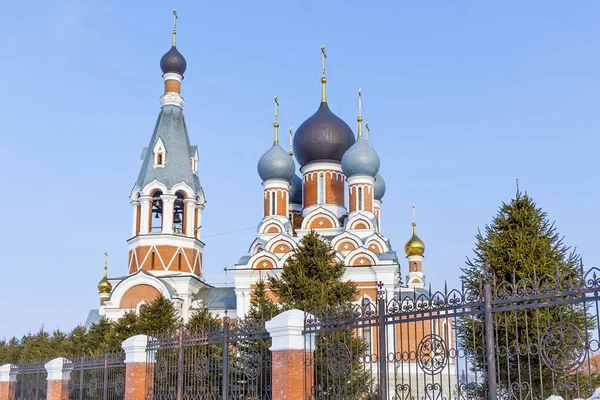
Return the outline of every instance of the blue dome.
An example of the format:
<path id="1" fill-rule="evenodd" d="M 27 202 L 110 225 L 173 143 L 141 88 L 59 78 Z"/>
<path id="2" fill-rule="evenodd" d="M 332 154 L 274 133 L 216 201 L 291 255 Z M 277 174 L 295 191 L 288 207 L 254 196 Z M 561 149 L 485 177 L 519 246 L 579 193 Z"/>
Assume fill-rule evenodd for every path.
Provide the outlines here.
<path id="1" fill-rule="evenodd" d="M 325 160 L 340 161 L 344 153 L 355 141 L 354 135 L 350 127 L 330 110 L 326 102 L 321 102 L 318 110 L 298 127 L 293 139 L 293 149 L 297 160 L 302 167 L 312 161 Z"/>
<path id="2" fill-rule="evenodd" d="M 291 181 L 290 197 L 290 203 L 302 205 L 303 201 L 303 185 L 302 178 L 295 174 L 294 175 Z"/>
<path id="3" fill-rule="evenodd" d="M 170 50 L 161 57 L 160 66 L 163 74 L 171 72 L 177 73 L 183 76 L 187 66 L 187 62 L 181 53 L 177 49 L 175 46 L 172 46 Z"/>
<path id="4" fill-rule="evenodd" d="M 381 201 L 381 200 L 385 194 L 386 190 L 386 185 L 384 180 L 381 175 L 377 174 L 375 177 L 374 188 L 374 198 L 377 200 Z"/>
<path id="5" fill-rule="evenodd" d="M 379 171 L 380 165 L 380 160 L 378 155 L 373 148 L 366 143 L 363 136 L 360 136 L 354 145 L 351 146 L 344 154 L 341 161 L 342 169 L 344 173 L 347 177 L 358 175 L 365 175 L 375 177 Z"/>
<path id="6" fill-rule="evenodd" d="M 276 142 L 259 160 L 257 168 L 259 176 L 260 176 L 263 182 L 269 179 L 279 179 L 289 181 L 295 176 L 295 163 L 288 153 L 281 148 Z"/>

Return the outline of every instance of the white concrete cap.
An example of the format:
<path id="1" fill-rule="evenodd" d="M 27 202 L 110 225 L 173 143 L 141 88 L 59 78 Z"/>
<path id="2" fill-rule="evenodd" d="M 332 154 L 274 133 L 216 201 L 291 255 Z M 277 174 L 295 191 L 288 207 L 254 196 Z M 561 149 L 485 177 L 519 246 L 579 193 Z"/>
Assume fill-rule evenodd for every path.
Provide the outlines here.
<path id="1" fill-rule="evenodd" d="M 0 367 L 0 382 L 16 382 L 16 378 L 18 371 L 17 366 L 15 365 L 9 364 L 5 364 L 1 366 Z"/>
<path id="2" fill-rule="evenodd" d="M 266 322 L 265 326 L 272 339 L 271 351 L 292 350 L 301 350 L 314 351 L 314 334 L 309 334 L 303 335 L 305 318 L 314 318 L 312 315 L 296 309 L 294 309 L 282 313 L 278 315 Z"/>
<path id="3" fill-rule="evenodd" d="M 137 335 L 127 339 L 122 343 L 122 347 L 125 352 L 125 364 L 134 363 L 141 363 L 152 362 L 155 360 L 149 360 L 146 353 L 148 341 L 150 338 L 146 335 Z M 153 358 L 155 352 L 149 352 L 148 354 Z"/>
<path id="4" fill-rule="evenodd" d="M 47 381 L 55 380 L 59 380 L 68 381 L 70 378 L 70 374 L 73 368 L 70 362 L 66 358 L 60 357 L 52 360 L 45 364 L 45 368 L 47 372 Z"/>

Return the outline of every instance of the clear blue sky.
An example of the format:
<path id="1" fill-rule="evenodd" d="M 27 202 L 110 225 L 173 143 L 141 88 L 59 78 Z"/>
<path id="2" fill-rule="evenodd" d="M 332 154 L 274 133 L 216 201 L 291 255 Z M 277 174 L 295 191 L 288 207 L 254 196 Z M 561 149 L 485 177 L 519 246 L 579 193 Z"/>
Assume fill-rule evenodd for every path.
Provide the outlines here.
<path id="1" fill-rule="evenodd" d="M 201 179 L 208 200 L 204 221 L 206 275 L 221 274 L 246 252 L 255 234 L 253 229 L 216 237 L 211 235 L 257 226 L 262 214 L 262 190 L 255 163 L 272 142 L 272 95 L 279 94 L 281 127 L 296 127 L 316 110 L 319 100 L 320 44 L 327 44 L 328 97 L 331 108 L 354 128 L 357 88 L 363 89 L 365 119 L 370 122 L 372 142 L 382 160 L 381 172 L 389 186 L 383 204 L 383 231 L 400 254 L 410 234 L 411 202 L 416 201 L 419 234 L 427 246 L 424 268 L 430 282 L 439 287 L 445 278 L 455 285 L 466 256 L 471 254 L 477 229 L 490 221 L 500 204 L 515 193 L 515 177 L 555 222 L 566 243 L 577 247 L 588 267 L 600 263 L 597 228 L 600 224 L 598 164 L 600 87 L 600 3 L 593 1 L 412 2 L 296 1 L 211 2 L 185 1 L 94 1 L 49 1 L 5 2 L 0 17 L 0 72 L 4 82 L 0 105 L 0 162 L 4 188 L 1 238 L 0 337 L 23 334 L 40 327 L 70 329 L 85 320 L 88 310 L 98 306 L 96 285 L 102 274 L 103 250 L 110 251 L 109 270 L 112 276 L 126 274 L 127 245 L 132 219 L 128 196 L 139 171 L 141 148 L 147 145 L 158 113 L 163 84 L 158 61 L 170 45 L 171 8 L 179 9 L 179 48 L 189 63 L 182 89 L 191 141 L 199 146 Z"/>

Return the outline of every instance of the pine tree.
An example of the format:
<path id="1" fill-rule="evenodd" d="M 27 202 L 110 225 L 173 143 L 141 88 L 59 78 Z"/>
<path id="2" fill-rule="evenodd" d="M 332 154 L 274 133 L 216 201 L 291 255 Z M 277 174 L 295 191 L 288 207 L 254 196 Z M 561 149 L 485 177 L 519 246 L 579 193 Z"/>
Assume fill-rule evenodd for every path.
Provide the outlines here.
<path id="1" fill-rule="evenodd" d="M 293 255 L 285 262 L 280 278 L 271 275 L 268 280 L 271 290 L 278 300 L 282 310 L 299 309 L 313 314 L 319 319 L 326 318 L 326 315 L 336 315 L 340 317 L 348 311 L 348 305 L 358 297 L 357 285 L 351 281 L 343 281 L 345 266 L 335 258 L 335 252 L 329 243 L 313 231 L 303 237 Z M 317 398 L 332 398 L 340 395 L 344 398 L 364 398 L 365 393 L 373 386 L 370 374 L 360 361 L 369 349 L 368 344 L 351 329 L 345 329 L 341 322 L 336 331 L 316 333 L 314 359 L 315 370 L 313 391 Z M 334 377 L 327 369 L 328 351 L 340 345 L 352 354 L 349 374 L 342 377 Z"/>
<path id="2" fill-rule="evenodd" d="M 221 319 L 214 314 L 209 311 L 207 307 L 203 307 L 203 308 L 195 310 L 190 317 L 186 325 L 186 329 L 190 332 L 213 332 L 222 329 L 223 324 Z"/>
<path id="3" fill-rule="evenodd" d="M 178 329 L 181 322 L 180 314 L 171 301 L 162 295 L 160 295 L 147 305 L 141 307 L 139 315 L 139 322 L 140 332 L 147 335 L 159 334 L 162 335 L 174 334 Z"/>
<path id="4" fill-rule="evenodd" d="M 279 308 L 268 295 L 265 280 L 261 277 L 257 282 L 250 301 L 250 306 L 247 318 L 249 319 L 258 321 L 271 319 L 279 313 Z"/>
<path id="5" fill-rule="evenodd" d="M 140 318 L 136 312 L 132 311 L 128 311 L 116 321 L 113 324 L 112 334 L 110 338 L 110 342 L 108 346 L 109 350 L 113 351 L 118 350 L 121 346 L 122 342 L 131 337 L 143 333 Z"/>
<path id="6" fill-rule="evenodd" d="M 86 341 L 87 331 L 85 327 L 81 325 L 79 325 L 72 330 L 69 334 L 68 341 L 67 358 L 72 359 L 79 356 L 84 353 L 86 345 Z"/>
<path id="7" fill-rule="evenodd" d="M 105 353 L 107 345 L 111 350 L 114 351 L 119 350 L 115 346 L 114 342 L 110 339 L 114 337 L 114 324 L 104 316 L 98 322 L 91 325 L 87 333 L 85 343 L 86 354 L 89 355 L 97 356 Z"/>
<path id="8" fill-rule="evenodd" d="M 467 258 L 462 278 L 466 289 L 477 296 L 480 292 L 480 281 L 491 280 L 496 288 L 502 288 L 502 282 L 544 282 L 552 284 L 551 290 L 556 290 L 556 279 L 565 282 L 578 278 L 581 258 L 564 244 L 554 225 L 528 194 L 517 191 L 515 198 L 508 203 L 503 203 L 490 224 L 486 225 L 484 233 L 478 231 L 473 258 Z M 555 306 L 545 309 L 508 311 L 497 314 L 494 323 L 496 339 L 497 367 L 499 386 L 507 391 L 507 382 L 526 382 L 534 392 L 544 389 L 544 394 L 549 396 L 554 376 L 538 355 L 524 356 L 528 367 L 516 368 L 520 363 L 518 352 L 506 349 L 522 349 L 531 344 L 537 346 L 538 340 L 546 328 L 566 318 L 577 325 L 582 332 L 586 332 L 585 316 L 586 312 L 583 306 Z M 483 341 L 483 316 L 464 317 L 458 327 L 458 335 L 465 349 L 485 348 Z M 484 372 L 483 354 L 471 354 L 476 370 Z"/>

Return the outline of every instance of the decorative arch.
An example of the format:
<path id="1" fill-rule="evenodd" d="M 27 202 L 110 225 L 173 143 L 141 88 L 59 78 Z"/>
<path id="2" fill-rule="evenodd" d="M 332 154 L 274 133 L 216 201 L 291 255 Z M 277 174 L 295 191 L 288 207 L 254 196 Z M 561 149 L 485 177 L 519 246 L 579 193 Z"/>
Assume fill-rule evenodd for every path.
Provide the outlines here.
<path id="1" fill-rule="evenodd" d="M 196 197 L 196 193 L 194 191 L 188 184 L 183 181 L 180 182 L 172 186 L 171 190 L 170 188 L 170 193 L 175 194 L 178 192 L 182 192 L 185 194 L 185 198 L 188 199 L 192 199 Z"/>
<path id="2" fill-rule="evenodd" d="M 114 288 L 110 299 L 106 305 L 109 308 L 120 308 L 123 298 L 128 291 L 137 286 L 145 285 L 152 288 L 167 298 L 171 298 L 170 292 L 165 284 L 157 278 L 152 275 L 140 270 L 117 284 Z M 141 298 L 135 302 L 134 308 L 142 299 Z"/>
<path id="3" fill-rule="evenodd" d="M 362 247 L 362 243 L 361 239 L 357 236 L 347 231 L 337 236 L 332 240 L 331 244 L 334 249 L 339 252 L 348 252 L 356 249 Z"/>
<path id="4" fill-rule="evenodd" d="M 281 234 L 272 238 L 265 246 L 266 250 L 272 253 L 277 254 L 285 254 L 291 251 L 297 247 L 296 243 L 293 239 L 286 235 Z"/>
<path id="5" fill-rule="evenodd" d="M 346 225 L 347 229 L 357 230 L 362 229 L 374 229 L 374 225 L 373 221 L 369 217 L 362 213 L 358 213 L 358 214 L 353 216 L 347 221 Z"/>
<path id="6" fill-rule="evenodd" d="M 249 252 L 252 255 L 254 255 L 263 250 L 265 246 L 265 243 L 260 238 L 256 238 L 250 247 Z"/>
<path id="7" fill-rule="evenodd" d="M 285 225 L 282 222 L 275 218 L 266 218 L 264 222 L 260 225 L 259 232 L 261 234 L 273 234 L 282 233 L 286 231 Z"/>
<path id="8" fill-rule="evenodd" d="M 363 248 L 358 249 L 353 251 L 345 257 L 345 266 L 372 266 L 377 265 L 379 260 L 377 255 L 373 252 L 367 249 Z"/>
<path id="9" fill-rule="evenodd" d="M 155 190 L 159 190 L 166 194 L 170 193 L 170 192 L 166 186 L 161 182 L 156 179 L 154 179 L 154 180 L 150 182 L 143 187 L 141 191 L 143 196 L 144 195 L 151 195 Z"/>
<path id="10" fill-rule="evenodd" d="M 278 259 L 276 255 L 267 251 L 263 251 L 253 256 L 248 262 L 248 266 L 249 265 L 251 269 L 273 269 L 278 267 Z"/>
<path id="11" fill-rule="evenodd" d="M 339 227 L 339 221 L 334 213 L 322 207 L 319 207 L 311 212 L 306 216 L 302 222 L 301 229 L 314 229 L 331 228 L 335 228 Z"/>
<path id="12" fill-rule="evenodd" d="M 386 242 L 380 235 L 376 234 L 374 234 L 366 239 L 365 242 L 365 247 L 371 251 L 378 254 L 388 251 L 388 246 Z"/>

